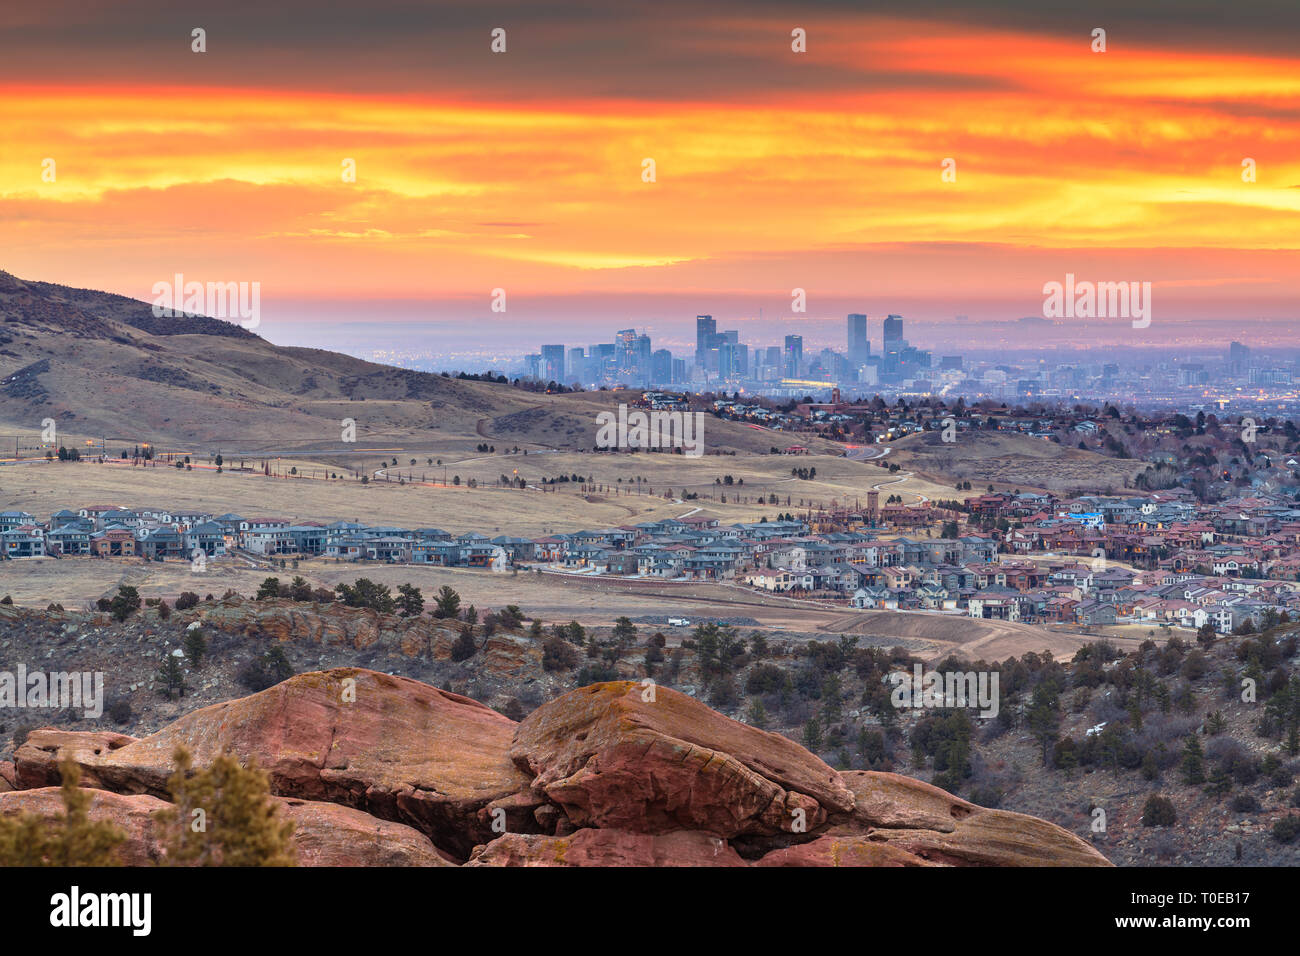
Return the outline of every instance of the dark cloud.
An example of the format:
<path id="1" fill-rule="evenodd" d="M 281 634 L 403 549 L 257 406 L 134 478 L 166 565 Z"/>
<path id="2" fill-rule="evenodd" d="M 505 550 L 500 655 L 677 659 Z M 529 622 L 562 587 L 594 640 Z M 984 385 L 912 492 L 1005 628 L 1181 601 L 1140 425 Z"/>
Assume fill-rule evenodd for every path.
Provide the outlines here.
<path id="1" fill-rule="evenodd" d="M 143 0 L 131 4 L 50 0 L 0 23 L 0 80 L 44 85 L 77 82 L 287 87 L 331 92 L 397 92 L 463 98 L 530 100 L 555 97 L 743 101 L 816 91 L 866 93 L 919 88 L 997 88 L 992 82 L 947 75 L 897 75 L 866 62 L 847 67 L 816 58 L 817 43 L 844 35 L 844 23 L 872 15 L 926 21 L 938 28 L 1002 29 L 1082 39 L 1096 26 L 1106 27 L 1111 50 L 1132 46 L 1204 49 L 1253 55 L 1292 55 L 1300 23 L 1300 3 L 1190 0 L 1136 4 L 1119 0 L 1091 0 L 1086 9 L 1056 9 L 1037 0 L 972 3 L 953 0 L 886 0 L 865 5 L 857 0 L 815 0 L 793 4 L 771 0 L 725 0 L 707 5 L 679 0 L 634 5 L 583 3 L 417 3 L 395 0 L 326 4 L 313 0 L 199 2 L 179 7 L 171 0 Z M 810 54 L 803 58 L 790 55 L 788 29 L 773 30 L 768 47 L 758 25 L 787 23 L 809 30 Z M 508 54 L 489 54 L 490 29 L 507 29 Z M 190 31 L 196 26 L 207 30 L 208 54 L 190 53 Z"/>

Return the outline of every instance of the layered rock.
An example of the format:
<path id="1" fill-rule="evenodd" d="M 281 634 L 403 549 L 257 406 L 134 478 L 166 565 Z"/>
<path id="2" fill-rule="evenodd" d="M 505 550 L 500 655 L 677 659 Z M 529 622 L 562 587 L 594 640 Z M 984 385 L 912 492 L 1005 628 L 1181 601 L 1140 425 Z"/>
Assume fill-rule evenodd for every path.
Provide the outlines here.
<path id="1" fill-rule="evenodd" d="M 869 839 L 907 852 L 925 860 L 961 866 L 1077 866 L 1106 865 L 1107 861 L 1089 843 L 1055 824 L 1023 814 L 980 807 L 924 782 L 893 773 L 851 772 L 842 775 L 855 794 L 856 802 L 850 823 L 856 828 L 866 827 Z"/>
<path id="2" fill-rule="evenodd" d="M 530 781 L 508 758 L 515 722 L 477 702 L 412 680 L 359 669 L 345 668 L 299 675 L 260 693 L 197 710 L 149 737 L 138 739 L 111 734 L 34 731 L 14 755 L 23 787 L 57 784 L 59 752 L 66 748 L 83 770 L 86 784 L 125 793 L 146 793 L 165 798 L 177 746 L 188 748 L 196 766 L 205 766 L 224 749 L 257 761 L 269 775 L 273 793 L 358 807 L 379 818 L 407 823 L 430 836 L 436 845 L 462 858 L 492 835 L 490 822 L 478 814 L 488 803 L 527 790 Z M 506 817 L 512 829 L 526 828 L 534 817 L 526 800 Z"/>
<path id="3" fill-rule="evenodd" d="M 296 824 L 291 838 L 300 866 L 455 866 L 437 852 L 428 838 L 408 826 L 378 819 L 357 810 L 333 804 L 274 797 L 282 817 Z M 127 836 L 116 852 L 121 863 L 130 867 L 157 864 L 166 858 L 166 834 L 157 814 L 171 807 L 169 803 L 147 794 L 125 795 L 94 789 L 87 815 L 94 821 L 108 821 Z M 0 794 L 0 816 L 29 812 L 53 818 L 64 811 L 60 788 L 53 787 Z"/>
<path id="4" fill-rule="evenodd" d="M 725 839 L 698 831 L 674 831 L 663 835 L 587 828 L 566 836 L 554 836 L 530 834 L 504 834 L 487 845 L 476 848 L 466 866 L 593 866 L 734 867 L 747 865 Z"/>
<path id="5" fill-rule="evenodd" d="M 136 836 L 140 859 L 151 859 L 147 823 L 172 771 L 174 749 L 183 744 L 201 768 L 227 748 L 243 759 L 256 758 L 289 815 L 299 823 L 299 856 L 314 864 L 435 865 L 448 857 L 482 866 L 939 866 L 1109 865 L 1090 844 L 1054 824 L 1021 814 L 982 808 L 920 781 L 885 772 L 838 772 L 789 739 L 739 723 L 674 690 L 620 680 L 577 689 L 545 704 L 518 724 L 474 701 L 404 678 L 347 668 L 301 675 L 256 695 L 197 710 L 149 737 L 138 739 L 118 734 L 35 730 L 15 755 L 14 787 L 50 787 L 57 783 L 59 752 L 69 754 L 83 768 L 83 785 L 139 796 L 95 799 Z"/>
<path id="6" fill-rule="evenodd" d="M 826 821 L 828 814 L 852 811 L 853 794 L 833 769 L 789 739 L 736 722 L 674 690 L 619 680 L 574 690 L 538 708 L 520 724 L 510 751 L 515 763 L 534 777 L 532 785 L 563 810 L 570 824 L 651 832 L 697 828 L 725 837 L 748 833 L 804 832 Z"/>

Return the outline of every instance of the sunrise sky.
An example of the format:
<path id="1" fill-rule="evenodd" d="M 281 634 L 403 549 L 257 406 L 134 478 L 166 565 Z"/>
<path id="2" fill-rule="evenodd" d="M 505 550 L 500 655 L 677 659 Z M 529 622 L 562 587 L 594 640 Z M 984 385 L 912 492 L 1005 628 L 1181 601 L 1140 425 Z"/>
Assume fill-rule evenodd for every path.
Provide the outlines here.
<path id="1" fill-rule="evenodd" d="M 633 324 L 683 332 L 694 315 L 788 317 L 792 287 L 807 290 L 809 319 L 865 310 L 874 320 L 891 311 L 922 321 L 966 314 L 975 322 L 1039 313 L 1043 284 L 1072 272 L 1084 279 L 1152 281 L 1158 318 L 1296 320 L 1300 306 L 1300 4 L 1204 4 L 1088 3 L 1086 12 L 1043 14 L 1034 3 L 781 3 L 511 4 L 62 2 L 6 10 L 0 33 L 0 268 L 20 276 L 149 298 L 152 285 L 181 271 L 187 279 L 261 282 L 267 337 L 301 338 L 303 323 L 393 318 L 438 324 L 469 320 L 491 333 L 490 291 L 505 288 L 513 335 L 530 323 L 542 340 L 594 340 L 594 331 Z M 507 53 L 492 54 L 490 30 L 506 29 Z M 207 53 L 190 52 L 193 28 L 206 29 Z M 791 51 L 792 29 L 807 30 L 807 53 Z M 1093 28 L 1106 29 L 1106 53 L 1091 52 Z M 1256 160 L 1257 182 L 1242 182 L 1242 159 Z M 644 158 L 656 160 L 657 183 L 642 182 Z M 943 159 L 956 160 L 956 182 L 941 181 Z M 342 182 L 344 159 L 356 160 L 357 182 Z M 42 181 L 43 160 L 55 160 L 56 182 Z"/>

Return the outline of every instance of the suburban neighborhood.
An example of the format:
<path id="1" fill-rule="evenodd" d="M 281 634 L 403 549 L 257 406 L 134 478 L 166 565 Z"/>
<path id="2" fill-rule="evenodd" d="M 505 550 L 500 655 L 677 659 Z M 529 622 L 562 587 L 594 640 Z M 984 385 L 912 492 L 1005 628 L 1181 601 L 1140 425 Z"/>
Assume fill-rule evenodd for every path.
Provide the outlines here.
<path id="1" fill-rule="evenodd" d="M 1232 631 L 1259 629 L 1300 614 L 1300 506 L 1286 497 L 1257 493 L 1213 504 L 1199 503 L 1181 488 L 1135 496 L 1084 496 L 1060 500 L 1046 492 L 985 494 L 943 507 L 880 506 L 873 492 L 865 509 L 778 515 L 775 520 L 727 524 L 704 514 L 533 538 L 363 524 L 96 504 L 58 511 L 43 519 L 23 511 L 0 511 L 0 551 L 6 559 L 187 561 L 199 572 L 212 560 L 241 556 L 252 561 L 313 559 L 481 569 L 499 572 L 522 569 L 563 575 L 689 582 L 711 581 L 857 608 L 919 611 L 1009 621 L 1100 626 L 1132 624 Z"/>

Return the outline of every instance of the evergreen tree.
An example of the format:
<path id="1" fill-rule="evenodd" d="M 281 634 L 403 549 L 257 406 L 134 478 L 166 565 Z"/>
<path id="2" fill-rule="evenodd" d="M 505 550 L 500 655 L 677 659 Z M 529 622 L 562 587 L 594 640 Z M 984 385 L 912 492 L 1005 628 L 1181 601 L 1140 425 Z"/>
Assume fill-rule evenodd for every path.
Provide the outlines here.
<path id="1" fill-rule="evenodd" d="M 1197 737 L 1193 735 L 1188 740 L 1185 746 L 1182 767 L 1185 781 L 1190 785 L 1197 785 L 1205 782 L 1204 762 L 1204 753 Z"/>
<path id="2" fill-rule="evenodd" d="M 81 769 L 69 755 L 59 765 L 61 780 L 60 793 L 64 808 L 63 813 L 50 818 L 38 813 L 24 813 L 0 817 L 0 867 L 103 867 L 119 865 L 116 849 L 126 838 L 126 834 L 108 821 L 91 821 L 88 813 L 96 791 L 80 787 Z"/>
<path id="3" fill-rule="evenodd" d="M 278 804 L 271 798 L 268 778 L 252 759 L 246 768 L 229 752 L 220 753 L 208 768 L 194 772 L 190 753 L 181 746 L 174 752 L 175 771 L 168 781 L 174 807 L 159 814 L 168 836 L 166 866 L 296 866 L 296 855 L 291 839 L 295 824 L 281 819 Z"/>
<path id="4" fill-rule="evenodd" d="M 460 597 L 456 591 L 449 586 L 443 585 L 435 598 L 435 609 L 433 613 L 435 618 L 443 619 L 459 617 Z"/>
<path id="5" fill-rule="evenodd" d="M 424 601 L 421 590 L 408 582 L 398 587 L 397 607 L 402 617 L 418 617 L 424 610 Z"/>
<path id="6" fill-rule="evenodd" d="M 177 691 L 182 698 L 185 692 L 184 673 L 179 661 L 173 653 L 167 652 L 156 671 L 157 677 L 162 684 L 162 692 L 170 700 Z"/>

